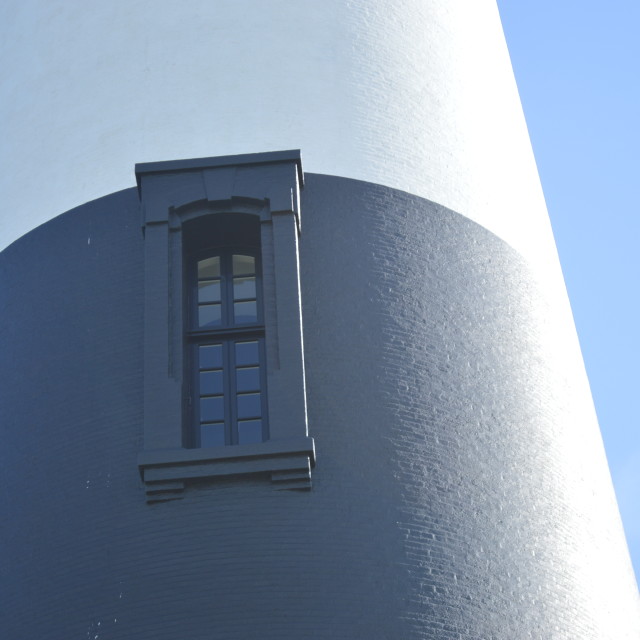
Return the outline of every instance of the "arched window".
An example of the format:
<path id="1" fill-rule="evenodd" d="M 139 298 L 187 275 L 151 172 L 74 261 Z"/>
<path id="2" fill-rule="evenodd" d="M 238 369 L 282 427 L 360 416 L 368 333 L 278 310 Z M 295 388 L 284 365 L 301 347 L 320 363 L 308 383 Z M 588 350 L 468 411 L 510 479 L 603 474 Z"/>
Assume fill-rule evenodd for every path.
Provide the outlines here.
<path id="1" fill-rule="evenodd" d="M 258 217 L 242 214 L 217 214 L 199 218 L 185 225 L 185 246 L 187 253 L 186 275 L 188 282 L 188 324 L 187 328 L 188 354 L 186 359 L 190 382 L 189 399 L 191 418 L 191 428 L 186 440 L 193 448 L 258 443 L 268 439 L 265 352 L 265 327 L 263 307 L 261 258 Z"/>
<path id="2" fill-rule="evenodd" d="M 191 398 L 194 428 L 192 436 L 192 446 L 202 447 L 256 443 L 268 439 L 267 425 L 266 384 L 260 260 L 258 251 L 249 247 L 221 250 L 215 249 L 196 255 L 189 266 L 190 288 L 190 325 L 189 329 L 190 359 L 192 371 Z"/>

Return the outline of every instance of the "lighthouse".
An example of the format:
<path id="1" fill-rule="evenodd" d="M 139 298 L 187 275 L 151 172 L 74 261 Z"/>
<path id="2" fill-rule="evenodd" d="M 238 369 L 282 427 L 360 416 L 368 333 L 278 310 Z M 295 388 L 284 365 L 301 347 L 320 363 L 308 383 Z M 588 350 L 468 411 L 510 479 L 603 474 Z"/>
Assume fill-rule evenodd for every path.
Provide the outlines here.
<path id="1" fill-rule="evenodd" d="M 239 0 L 87 3 L 36 0 L 1 10 L 4 50 L 0 107 L 5 128 L 0 275 L 3 584 L 0 611 L 6 637 L 121 638 L 334 638 L 461 639 L 492 638 L 638 638 L 640 605 L 539 182 L 495 4 L 490 0 L 325 0 Z"/>

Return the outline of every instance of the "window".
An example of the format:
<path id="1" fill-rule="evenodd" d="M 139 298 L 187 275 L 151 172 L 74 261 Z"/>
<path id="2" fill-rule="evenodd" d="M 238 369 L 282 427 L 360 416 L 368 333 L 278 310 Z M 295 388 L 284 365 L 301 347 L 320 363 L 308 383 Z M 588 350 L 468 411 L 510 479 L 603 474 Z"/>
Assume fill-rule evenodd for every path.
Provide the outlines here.
<path id="1" fill-rule="evenodd" d="M 190 483 L 251 474 L 269 479 L 275 490 L 309 490 L 315 458 L 315 440 L 308 435 L 298 254 L 300 227 L 300 190 L 304 181 L 299 150 L 268 153 L 151 163 L 136 165 L 144 239 L 144 387 L 143 440 L 138 465 L 149 504 L 182 498 Z"/>
<path id="2" fill-rule="evenodd" d="M 190 284 L 190 324 L 188 337 L 190 350 L 193 428 L 191 444 L 196 447 L 205 447 L 257 443 L 268 439 L 267 420 L 264 330 L 259 253 L 253 249 L 239 249 L 222 251 L 214 250 L 195 256 L 188 266 Z"/>

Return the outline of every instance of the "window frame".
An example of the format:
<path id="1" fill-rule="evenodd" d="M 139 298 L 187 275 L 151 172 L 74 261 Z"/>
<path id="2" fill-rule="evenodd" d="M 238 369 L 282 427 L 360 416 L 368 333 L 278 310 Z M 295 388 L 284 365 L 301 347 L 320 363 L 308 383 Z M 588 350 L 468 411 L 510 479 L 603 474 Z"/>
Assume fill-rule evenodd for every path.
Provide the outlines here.
<path id="1" fill-rule="evenodd" d="M 312 469 L 315 465 L 315 440 L 309 436 L 307 421 L 298 242 L 301 229 L 300 192 L 304 180 L 299 152 L 289 151 L 140 164 L 135 166 L 140 197 L 144 243 L 144 356 L 143 440 L 137 463 L 149 504 L 182 498 L 190 482 L 251 475 L 270 479 L 275 490 L 310 490 Z M 194 238 L 190 222 L 220 216 L 252 215 L 259 223 L 259 236 L 248 243 L 260 248 L 264 320 L 264 343 L 269 439 L 260 443 L 191 448 L 187 432 L 193 418 L 187 399 L 191 383 L 186 333 L 189 313 L 185 257 Z M 190 249 L 200 245 L 198 239 Z"/>
<path id="2" fill-rule="evenodd" d="M 188 353 L 187 358 L 190 382 L 188 396 L 192 417 L 186 435 L 188 448 L 207 448 L 202 445 L 202 430 L 201 401 L 203 397 L 200 387 L 201 367 L 199 361 L 199 347 L 218 344 L 222 347 L 222 360 L 221 373 L 223 390 L 221 394 L 209 394 L 204 397 L 216 397 L 221 395 L 223 399 L 223 421 L 207 420 L 207 424 L 224 423 L 224 443 L 208 446 L 233 446 L 247 443 L 240 443 L 240 423 L 244 420 L 238 415 L 237 396 L 242 394 L 237 391 L 237 370 L 243 368 L 237 365 L 235 347 L 238 343 L 253 341 L 258 343 L 258 360 L 259 386 L 261 413 L 257 418 L 261 420 L 261 443 L 269 439 L 268 418 L 268 395 L 266 369 L 265 331 L 262 283 L 262 262 L 260 248 L 238 244 L 229 246 L 215 246 L 186 254 L 186 269 L 188 305 L 188 316 L 186 335 Z M 221 324 L 217 326 L 203 328 L 199 323 L 199 285 L 202 280 L 198 273 L 198 265 L 201 261 L 213 257 L 219 257 Z M 244 299 L 234 297 L 234 280 L 245 275 L 255 278 L 256 321 L 252 323 L 240 323 L 233 320 L 235 303 Z M 233 259 L 235 255 L 250 256 L 254 261 L 254 269 L 252 274 L 234 274 Z"/>
<path id="3" fill-rule="evenodd" d="M 236 395 L 236 388 L 234 382 L 234 375 L 237 369 L 234 365 L 232 353 L 234 345 L 241 341 L 254 340 L 258 343 L 261 359 L 264 364 L 264 337 L 254 334 L 242 335 L 234 334 L 223 338 L 203 337 L 203 341 L 191 341 L 189 345 L 192 359 L 191 374 L 191 392 L 190 390 L 192 420 L 190 426 L 187 443 L 187 448 L 201 449 L 212 447 L 224 447 L 242 445 L 239 435 L 239 423 L 246 419 L 239 418 L 233 406 Z M 195 366 L 199 346 L 221 345 L 223 353 L 223 364 L 221 368 L 223 380 L 223 385 L 227 384 L 223 397 L 225 419 L 217 422 L 224 423 L 225 442 L 220 444 L 202 446 L 200 428 L 204 425 L 201 419 L 199 401 L 204 395 L 198 393 L 198 376 L 203 370 Z M 260 397 L 261 412 L 257 419 L 261 420 L 261 442 L 269 441 L 268 418 L 268 392 L 266 388 L 266 374 L 264 365 L 257 367 L 260 379 Z M 216 421 L 208 421 L 204 424 L 214 424 Z M 203 397 L 215 397 L 214 393 Z"/>

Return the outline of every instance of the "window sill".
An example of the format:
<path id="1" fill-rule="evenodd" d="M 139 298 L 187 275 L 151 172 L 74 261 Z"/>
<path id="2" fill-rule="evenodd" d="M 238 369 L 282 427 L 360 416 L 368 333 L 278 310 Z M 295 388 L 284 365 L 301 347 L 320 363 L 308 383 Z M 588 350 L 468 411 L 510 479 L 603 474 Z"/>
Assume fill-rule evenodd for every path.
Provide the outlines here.
<path id="1" fill-rule="evenodd" d="M 145 485 L 148 502 L 157 502 L 181 498 L 187 482 L 191 480 L 263 473 L 270 474 L 275 489 L 309 490 L 311 486 L 310 470 L 315 464 L 315 450 L 313 438 L 303 437 L 292 439 L 267 441 L 262 443 L 198 449 L 168 449 L 145 451 L 138 455 L 138 466 Z"/>

